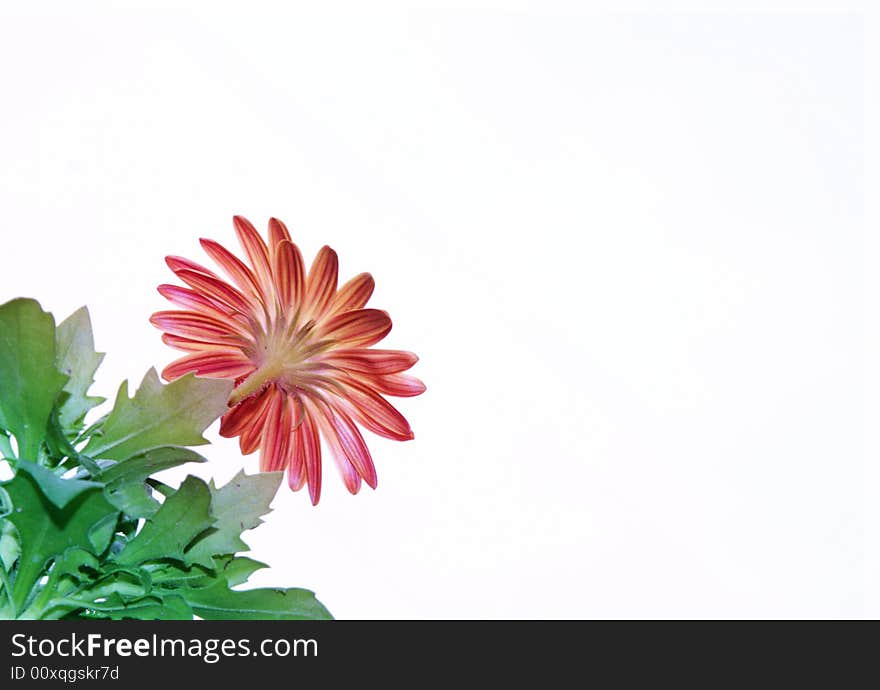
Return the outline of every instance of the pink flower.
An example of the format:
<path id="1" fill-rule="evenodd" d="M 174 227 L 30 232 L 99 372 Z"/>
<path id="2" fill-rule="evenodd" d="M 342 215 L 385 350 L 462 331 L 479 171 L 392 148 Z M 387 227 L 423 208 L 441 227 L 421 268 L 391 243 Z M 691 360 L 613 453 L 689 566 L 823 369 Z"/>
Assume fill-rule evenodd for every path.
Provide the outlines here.
<path id="1" fill-rule="evenodd" d="M 295 492 L 308 483 L 312 504 L 318 504 L 322 482 L 321 437 L 331 452 L 349 492 L 358 493 L 362 480 L 374 489 L 378 482 L 373 460 L 357 425 L 389 439 L 408 440 L 414 437 L 407 420 L 382 396 L 415 396 L 426 390 L 421 380 L 403 373 L 418 361 L 411 352 L 371 348 L 389 333 L 392 323 L 387 312 L 365 308 L 375 286 L 369 273 L 361 273 L 337 289 L 338 256 L 331 248 L 323 246 L 307 274 L 301 254 L 281 220 L 269 220 L 268 245 L 248 220 L 236 215 L 233 224 L 248 261 L 244 262 L 213 240 L 201 239 L 202 247 L 230 278 L 232 284 L 195 262 L 171 255 L 165 261 L 186 287 L 162 284 L 158 291 L 182 309 L 155 313 L 150 321 L 163 331 L 164 343 L 188 353 L 165 368 L 162 376 L 171 381 L 192 371 L 201 376 L 235 380 L 235 386 L 219 432 L 225 437 L 238 437 L 244 455 L 260 449 L 260 471 L 287 471 L 288 486 Z"/>

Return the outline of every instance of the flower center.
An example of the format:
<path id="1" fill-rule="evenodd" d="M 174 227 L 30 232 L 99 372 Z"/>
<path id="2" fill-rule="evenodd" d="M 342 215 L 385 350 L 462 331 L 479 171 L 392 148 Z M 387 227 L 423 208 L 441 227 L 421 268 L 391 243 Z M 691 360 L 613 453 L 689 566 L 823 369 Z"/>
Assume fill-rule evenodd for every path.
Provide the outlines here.
<path id="1" fill-rule="evenodd" d="M 321 365 L 311 360 L 317 355 L 333 346 L 333 340 L 321 340 L 315 336 L 316 321 L 310 320 L 300 327 L 294 319 L 289 325 L 283 322 L 274 324 L 265 332 L 258 333 L 256 352 L 249 353 L 257 368 L 232 392 L 228 404 L 232 406 L 257 393 L 270 383 L 275 383 L 291 392 L 308 384 L 311 372 Z"/>

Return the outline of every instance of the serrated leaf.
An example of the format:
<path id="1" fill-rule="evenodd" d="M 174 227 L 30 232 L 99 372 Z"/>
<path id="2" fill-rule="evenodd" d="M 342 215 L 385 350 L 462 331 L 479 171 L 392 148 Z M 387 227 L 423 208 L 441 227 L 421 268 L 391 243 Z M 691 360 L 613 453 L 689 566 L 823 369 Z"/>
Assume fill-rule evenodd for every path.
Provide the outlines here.
<path id="1" fill-rule="evenodd" d="M 246 557 L 234 557 L 228 556 L 215 559 L 217 566 L 217 573 L 226 579 L 228 586 L 233 587 L 242 584 L 247 581 L 252 574 L 258 570 L 268 568 L 268 565 L 259 561 Z"/>
<path id="2" fill-rule="evenodd" d="M 183 586 L 196 587 L 202 587 L 211 584 L 216 577 L 211 571 L 195 564 L 188 567 L 169 562 L 150 564 L 143 567 L 149 572 L 153 582 L 158 587 L 172 588 L 176 589 Z"/>
<path id="3" fill-rule="evenodd" d="M 93 548 L 89 539 L 89 534 L 93 526 L 107 516 L 118 512 L 105 498 L 102 491 L 94 489 L 83 492 L 62 509 L 53 504 L 42 492 L 38 483 L 26 472 L 19 472 L 13 479 L 2 485 L 11 502 L 11 508 L 5 518 L 17 528 L 21 549 L 13 590 L 16 607 L 20 610 L 50 560 L 58 557 L 71 547 L 79 547 L 91 552 Z"/>
<path id="4" fill-rule="evenodd" d="M 241 470 L 231 481 L 218 490 L 211 484 L 212 501 L 211 511 L 216 523 L 195 541 L 187 550 L 187 558 L 191 561 L 209 567 L 213 567 L 212 556 L 234 554 L 250 548 L 240 539 L 241 531 L 252 529 L 262 523 L 260 517 L 270 512 L 270 504 L 276 493 L 282 477 L 282 472 L 263 473 L 247 476 Z"/>
<path id="5" fill-rule="evenodd" d="M 78 496 L 87 491 L 95 489 L 103 488 L 103 484 L 98 482 L 75 479 L 63 479 L 50 470 L 35 463 L 23 460 L 19 460 L 17 464 L 17 471 L 28 473 L 39 486 L 43 494 L 58 508 L 64 508 Z"/>
<path id="6" fill-rule="evenodd" d="M 104 354 L 95 352 L 91 324 L 87 308 L 82 307 L 58 325 L 56 332 L 56 366 L 59 371 L 69 377 L 63 389 L 68 394 L 58 410 L 58 418 L 63 429 L 73 432 L 88 411 L 106 400 L 101 397 L 91 397 L 86 394 L 93 383 L 95 372 L 104 358 Z"/>
<path id="7" fill-rule="evenodd" d="M 149 369 L 133 399 L 129 398 L 127 381 L 120 388 L 113 409 L 102 426 L 101 435 L 92 437 L 82 453 L 94 458 L 123 460 L 161 446 L 175 445 L 188 446 L 206 444 L 207 440 L 202 437 L 202 432 L 227 409 L 226 404 L 233 382 L 223 380 L 198 378 L 189 374 L 167 385 L 162 385 L 154 369 Z"/>
<path id="8" fill-rule="evenodd" d="M 215 566 L 210 569 L 195 564 L 190 567 L 185 567 L 170 563 L 153 564 L 146 566 L 157 586 L 179 588 L 179 587 L 202 588 L 212 584 L 219 578 L 225 579 L 230 588 L 244 583 L 257 570 L 268 568 L 267 564 L 245 557 L 235 557 L 230 555 L 215 558 Z"/>
<path id="9" fill-rule="evenodd" d="M 153 560 L 169 558 L 189 563 L 184 551 L 188 544 L 198 535 L 213 524 L 210 512 L 211 495 L 208 487 L 202 480 L 189 475 L 177 491 L 166 500 L 152 518 L 148 518 L 141 530 L 115 558 L 118 563 L 131 565 Z"/>
<path id="10" fill-rule="evenodd" d="M 210 620 L 329 620 L 333 617 L 309 590 L 293 588 L 287 589 L 258 589 L 239 591 L 230 589 L 225 580 L 218 580 L 213 584 L 206 588 L 181 590 L 180 593 L 198 616 Z"/>
<path id="11" fill-rule="evenodd" d="M 93 618 L 109 618 L 115 620 L 129 619 L 152 620 L 192 620 L 192 610 L 179 595 L 171 594 L 161 597 L 153 595 L 136 600 L 127 602 L 118 594 L 114 593 L 107 597 L 105 601 L 95 603 L 90 605 L 91 613 L 86 617 Z"/>
<path id="12" fill-rule="evenodd" d="M 154 449 L 111 466 L 102 471 L 101 479 L 107 484 L 105 492 L 110 502 L 131 517 L 149 517 L 155 514 L 161 504 L 152 497 L 152 491 L 145 483 L 146 479 L 158 472 L 190 462 L 206 462 L 204 457 L 191 450 L 174 446 L 167 446 Z"/>
<path id="13" fill-rule="evenodd" d="M 36 301 L 29 299 L 15 299 L 0 306 L 0 427 L 12 433 L 18 442 L 18 456 L 34 460 L 38 457 L 39 451 L 53 407 L 68 378 L 55 369 L 56 346 L 54 321 L 51 315 L 43 311 Z"/>

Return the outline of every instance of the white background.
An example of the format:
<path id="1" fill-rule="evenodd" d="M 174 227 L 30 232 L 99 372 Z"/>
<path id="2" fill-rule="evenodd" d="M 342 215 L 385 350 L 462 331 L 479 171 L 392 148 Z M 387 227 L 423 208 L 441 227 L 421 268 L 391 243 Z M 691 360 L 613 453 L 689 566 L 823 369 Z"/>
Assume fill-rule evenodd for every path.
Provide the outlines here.
<path id="1" fill-rule="evenodd" d="M 174 358 L 146 319 L 165 304 L 153 288 L 172 279 L 162 257 L 173 252 L 204 261 L 196 238 L 210 236 L 236 250 L 230 216 L 241 212 L 261 228 L 272 214 L 286 221 L 309 260 L 324 242 L 340 252 L 342 278 L 368 269 L 379 284 L 370 305 L 390 310 L 396 326 L 384 345 L 417 351 L 428 393 L 399 403 L 417 435 L 410 444 L 368 438 L 379 472 L 379 490 L 350 497 L 328 461 L 320 506 L 282 488 L 266 524 L 245 538 L 271 567 L 256 583 L 308 586 L 341 618 L 850 617 L 875 614 L 874 493 L 867 489 L 865 385 L 864 37 L 861 18 L 819 14 L 606 14 L 524 6 L 309 14 L 293 10 L 145 9 L 78 4 L 76 13 L 0 10 L 0 205 L 3 261 L 0 300 L 31 295 L 60 318 L 85 303 L 91 310 L 99 350 L 109 352 L 95 389 L 111 399 L 119 382 Z M 211 429 L 210 464 L 194 471 L 221 481 L 257 463 Z"/>

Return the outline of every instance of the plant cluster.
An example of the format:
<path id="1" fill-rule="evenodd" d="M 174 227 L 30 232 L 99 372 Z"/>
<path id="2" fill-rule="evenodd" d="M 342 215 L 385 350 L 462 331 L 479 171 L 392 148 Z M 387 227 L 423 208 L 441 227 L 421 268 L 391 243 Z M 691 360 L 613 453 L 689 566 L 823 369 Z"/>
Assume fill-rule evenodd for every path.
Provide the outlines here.
<path id="1" fill-rule="evenodd" d="M 281 471 L 237 476 L 221 488 L 190 475 L 176 488 L 156 479 L 157 472 L 205 459 L 189 447 L 204 444 L 203 430 L 226 411 L 233 382 L 186 375 L 165 386 L 152 368 L 131 398 L 126 381 L 121 386 L 110 411 L 87 423 L 104 399 L 88 394 L 103 356 L 95 351 L 89 316 L 84 307 L 59 324 L 32 299 L 14 299 L 0 307 L 0 462 L 13 477 L 0 484 L 0 618 L 39 619 L 83 618 L 132 619 L 325 619 L 331 616 L 311 591 L 295 588 L 239 589 L 255 571 L 267 565 L 242 555 L 248 548 L 240 534 L 259 525 L 282 479 Z"/>

